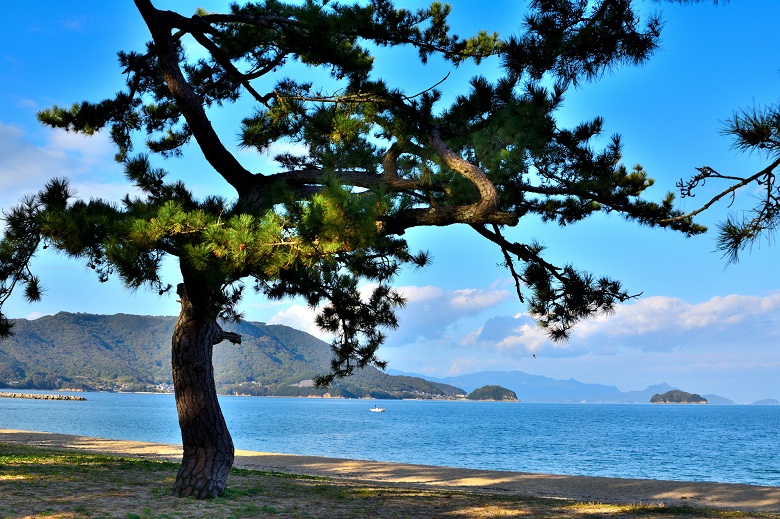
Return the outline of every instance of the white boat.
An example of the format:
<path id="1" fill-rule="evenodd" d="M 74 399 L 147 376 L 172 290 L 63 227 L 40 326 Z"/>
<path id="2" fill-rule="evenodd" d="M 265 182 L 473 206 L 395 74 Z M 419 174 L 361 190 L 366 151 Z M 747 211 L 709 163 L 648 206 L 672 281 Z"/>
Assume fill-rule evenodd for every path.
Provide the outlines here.
<path id="1" fill-rule="evenodd" d="M 382 407 L 379 407 L 375 405 L 374 407 L 370 408 L 370 411 L 373 412 L 386 412 L 386 409 Z"/>

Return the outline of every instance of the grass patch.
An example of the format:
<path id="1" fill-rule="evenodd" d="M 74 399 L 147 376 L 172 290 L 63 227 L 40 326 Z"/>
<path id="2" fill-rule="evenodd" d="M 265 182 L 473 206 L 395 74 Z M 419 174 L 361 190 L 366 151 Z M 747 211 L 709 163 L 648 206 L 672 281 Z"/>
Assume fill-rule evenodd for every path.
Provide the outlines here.
<path id="1" fill-rule="evenodd" d="M 262 472 L 238 469 L 231 472 L 227 490 L 222 497 L 208 501 L 174 498 L 170 494 L 179 465 L 171 463 L 0 443 L 0 519 L 37 517 L 68 518 L 172 519 L 197 518 L 233 519 L 261 517 L 310 518 L 408 518 L 427 517 L 460 519 L 485 517 L 596 518 L 641 518 L 678 517 L 699 519 L 752 518 L 780 518 L 779 514 L 751 514 L 687 507 L 669 507 L 658 505 L 614 505 L 535 498 L 524 498 L 398 485 L 371 484 L 273 472 Z"/>

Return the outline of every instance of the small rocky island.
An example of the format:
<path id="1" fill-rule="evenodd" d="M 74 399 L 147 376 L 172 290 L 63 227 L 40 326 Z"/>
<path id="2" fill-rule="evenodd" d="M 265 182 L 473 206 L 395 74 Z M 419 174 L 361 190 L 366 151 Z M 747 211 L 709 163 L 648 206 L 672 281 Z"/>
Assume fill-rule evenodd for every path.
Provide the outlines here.
<path id="1" fill-rule="evenodd" d="M 515 392 L 497 385 L 487 385 L 474 390 L 465 397 L 469 400 L 488 401 L 511 402 L 517 402 L 519 401 Z"/>
<path id="2" fill-rule="evenodd" d="M 662 394 L 654 394 L 649 403 L 662 404 L 706 404 L 709 402 L 699 394 L 694 394 L 675 389 Z"/>

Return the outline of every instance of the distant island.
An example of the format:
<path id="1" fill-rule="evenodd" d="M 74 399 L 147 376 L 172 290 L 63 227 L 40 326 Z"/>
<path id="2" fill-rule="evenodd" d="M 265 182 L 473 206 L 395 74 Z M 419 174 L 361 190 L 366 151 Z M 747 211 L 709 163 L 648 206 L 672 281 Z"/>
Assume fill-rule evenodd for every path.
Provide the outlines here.
<path id="1" fill-rule="evenodd" d="M 753 402 L 752 401 L 752 405 L 774 405 L 772 406 L 780 405 L 780 401 L 776 399 L 764 399 Z"/>
<path id="2" fill-rule="evenodd" d="M 515 392 L 497 385 L 487 385 L 474 390 L 465 397 L 469 400 L 490 401 L 508 401 L 515 402 L 519 401 Z"/>
<path id="3" fill-rule="evenodd" d="M 691 403 L 696 404 L 706 404 L 709 402 L 699 394 L 694 394 L 679 390 L 673 390 L 660 394 L 654 394 L 649 402 L 659 404 L 687 404 Z"/>

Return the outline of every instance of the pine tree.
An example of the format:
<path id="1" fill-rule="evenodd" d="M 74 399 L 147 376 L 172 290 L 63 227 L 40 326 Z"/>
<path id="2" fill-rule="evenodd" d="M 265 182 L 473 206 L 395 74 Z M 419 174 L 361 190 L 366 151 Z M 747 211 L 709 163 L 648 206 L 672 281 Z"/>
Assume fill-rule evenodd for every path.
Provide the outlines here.
<path id="1" fill-rule="evenodd" d="M 719 201 L 728 200 L 733 204 L 738 191 L 749 186 L 754 187 L 757 194 L 754 205 L 740 214 L 732 213 L 718 224 L 717 249 L 722 251 L 727 263 L 738 263 L 741 251 L 749 250 L 763 238 L 772 243 L 780 223 L 780 187 L 777 180 L 777 172 L 780 167 L 780 103 L 759 106 L 755 104 L 749 108 L 743 108 L 735 111 L 726 119 L 721 134 L 732 138 L 734 150 L 755 155 L 768 161 L 767 165 L 758 171 L 747 174 L 726 172 L 710 166 L 697 167 L 698 173 L 688 179 L 682 179 L 676 184 L 682 198 L 694 197 L 698 188 L 704 186 L 708 181 L 725 183 L 726 187 L 714 195 L 700 207 L 694 210 L 659 222 L 663 225 L 690 219 L 714 206 Z M 705 0 L 668 0 L 677 3 L 700 3 Z M 713 4 L 719 4 L 718 0 L 713 0 Z"/>
<path id="2" fill-rule="evenodd" d="M 236 309 L 247 283 L 271 300 L 299 296 L 320 310 L 316 324 L 334 334 L 332 370 L 318 381 L 323 385 L 366 365 L 385 366 L 376 354 L 387 332 L 399 325 L 394 311 L 405 302 L 391 284 L 401 268 L 426 266 L 428 254 L 412 250 L 403 235 L 408 228 L 465 224 L 501 251 L 520 298 L 554 339 L 565 339 L 572 326 L 631 297 L 617 281 L 546 261 L 540 243 L 515 243 L 505 231 L 532 215 L 565 226 L 599 212 L 616 212 L 643 225 L 668 227 L 692 236 L 705 230 L 673 208 L 673 195 L 655 203 L 640 196 L 653 182 L 641 168 L 623 166 L 619 136 L 598 151 L 591 141 L 603 131 L 600 117 L 566 130 L 554 118 L 568 88 L 597 78 L 618 66 L 644 63 L 657 46 L 662 22 L 655 16 L 642 23 L 629 0 L 533 0 L 520 36 L 505 38 L 484 31 L 464 40 L 451 34 L 447 21 L 449 7 L 438 3 L 415 11 L 395 8 L 389 0 L 344 4 L 318 0 L 289 4 L 276 0 L 232 6 L 226 14 L 199 12 L 190 17 L 156 9 L 151 0 L 134 0 L 153 38 L 143 51 L 118 53 L 127 88 L 107 100 L 46 109 L 38 115 L 43 124 L 85 134 L 108 131 L 128 178 L 144 195 L 116 201 L 74 201 L 66 179 L 56 179 L 5 213 L 6 227 L 0 247 L 0 305 L 18 287 L 31 302 L 42 296 L 31 262 L 38 249 L 50 247 L 87 264 L 103 280 L 116 275 L 127 287 L 171 291 L 159 271 L 164 257 L 176 258 L 184 281 L 175 288 L 182 307 L 172 340 L 172 369 L 184 451 L 174 495 L 210 498 L 223 491 L 233 459 L 233 445 L 216 397 L 211 359 L 213 346 L 221 341 L 240 342 L 240 335 L 224 332 L 218 322 L 240 319 Z M 404 92 L 371 73 L 374 54 L 393 46 L 412 46 L 423 63 L 433 56 L 455 66 L 497 57 L 501 63 L 501 79 L 473 78 L 466 91 L 446 107 L 436 81 L 424 93 Z M 240 123 L 239 146 L 263 152 L 279 141 L 299 143 L 306 153 L 276 156 L 283 173 L 249 172 L 229 146 L 234 134 L 219 136 L 207 114 L 239 99 L 250 99 L 257 108 Z M 215 196 L 197 200 L 184 182 L 169 182 L 156 161 L 178 155 L 193 140 L 214 172 L 236 192 L 232 201 Z M 296 62 L 310 66 L 307 77 L 283 78 L 285 65 Z M 189 59 L 184 39 L 199 47 L 197 59 Z M 9 321 L 0 313 L 3 334 L 11 333 Z M 366 296 L 359 288 L 367 283 L 374 287 Z"/>
<path id="3" fill-rule="evenodd" d="M 768 161 L 765 168 L 747 175 L 726 173 L 709 166 L 695 168 L 700 172 L 689 179 L 680 180 L 677 185 L 683 198 L 695 196 L 696 189 L 702 186 L 708 181 L 725 182 L 726 186 L 699 208 L 689 213 L 672 218 L 666 222 L 690 218 L 706 210 L 722 199 L 734 202 L 737 191 L 752 185 L 756 196 L 754 205 L 740 214 L 730 214 L 718 226 L 717 246 L 729 263 L 737 263 L 741 252 L 752 249 L 753 245 L 763 238 L 771 243 L 780 225 L 780 186 L 776 175 L 780 166 L 780 104 L 762 106 L 756 106 L 734 112 L 726 121 L 722 133 L 733 138 L 733 147 L 740 151 L 756 155 Z"/>

